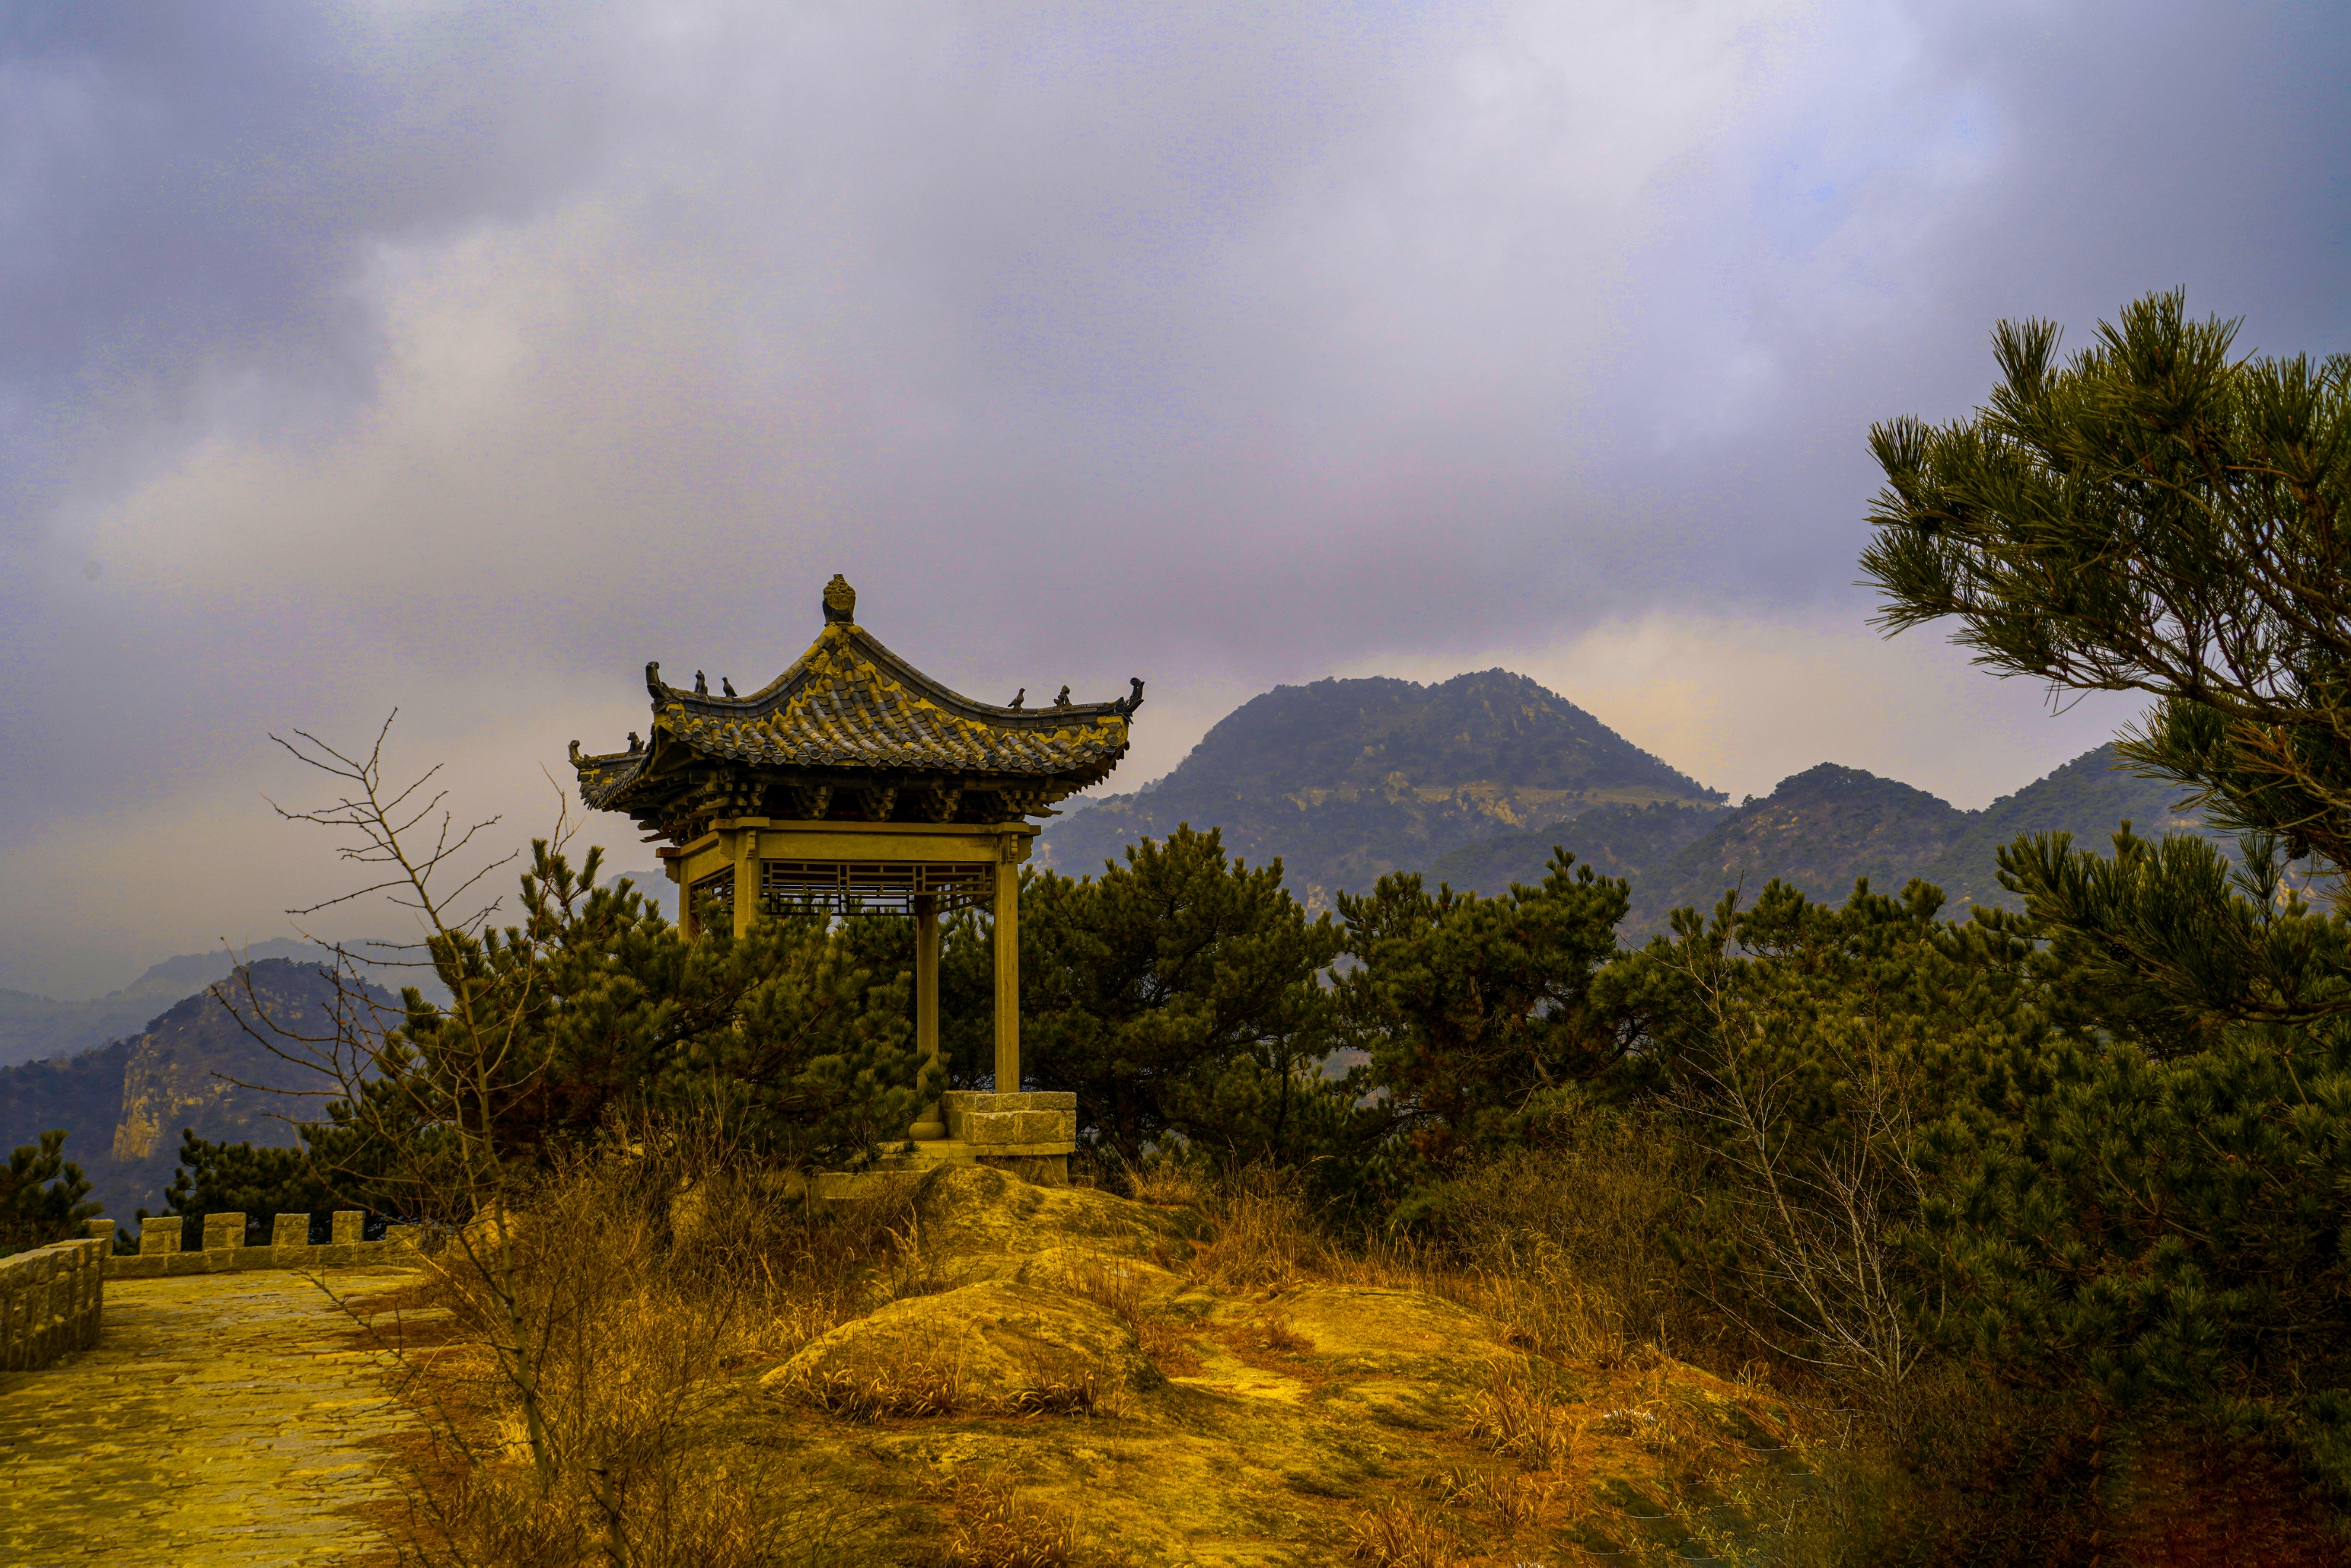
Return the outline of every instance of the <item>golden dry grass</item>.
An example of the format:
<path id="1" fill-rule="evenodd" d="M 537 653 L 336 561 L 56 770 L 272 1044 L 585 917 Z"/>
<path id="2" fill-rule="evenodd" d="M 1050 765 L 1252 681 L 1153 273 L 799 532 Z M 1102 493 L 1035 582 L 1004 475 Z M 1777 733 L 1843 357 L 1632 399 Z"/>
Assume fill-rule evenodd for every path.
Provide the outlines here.
<path id="1" fill-rule="evenodd" d="M 947 1488 L 947 1522 L 943 1547 L 949 1568 L 1065 1568 L 1080 1560 L 1074 1521 L 1068 1511 L 1041 1504 L 1021 1491 L 1012 1476 L 998 1472 L 955 1479 Z"/>
<path id="2" fill-rule="evenodd" d="M 1564 1469 L 1573 1462 L 1576 1433 L 1570 1411 L 1543 1386 L 1531 1366 L 1498 1366 L 1493 1385 L 1472 1403 L 1468 1426 L 1468 1434 L 1499 1454 L 1519 1459 L 1528 1470 Z"/>
<path id="3" fill-rule="evenodd" d="M 404 1393 L 432 1418 L 435 1442 L 416 1458 L 420 1481 L 407 1524 L 412 1558 L 423 1563 L 571 1565 L 597 1560 L 652 1568 L 746 1568 L 820 1560 L 826 1521 L 804 1518 L 780 1530 L 764 1500 L 776 1478 L 745 1458 L 719 1409 L 736 1373 L 785 1358 L 830 1328 L 868 1311 L 901 1266 L 909 1195 L 894 1189 L 819 1214 L 759 1173 L 622 1153 L 574 1160 L 528 1195 L 500 1247 L 496 1227 L 478 1223 L 438 1254 L 413 1304 L 448 1309 L 444 1343 L 411 1354 Z M 952 1402 L 952 1395 L 900 1379 L 900 1387 L 829 1390 L 844 1406 Z"/>
<path id="4" fill-rule="evenodd" d="M 1351 1527 L 1351 1553 L 1353 1559 L 1375 1568 L 1450 1568 L 1460 1560 L 1460 1544 L 1455 1533 L 1435 1516 L 1401 1502 L 1383 1502 L 1359 1514 Z"/>
<path id="5" fill-rule="evenodd" d="M 1150 1312 L 1144 1304 L 1140 1271 L 1124 1257 L 1088 1257 L 1073 1264 L 1065 1274 L 1065 1288 L 1108 1309 L 1134 1332 L 1144 1354 L 1162 1374 L 1172 1377 L 1197 1373 L 1201 1360 L 1192 1346 L 1189 1327 Z"/>

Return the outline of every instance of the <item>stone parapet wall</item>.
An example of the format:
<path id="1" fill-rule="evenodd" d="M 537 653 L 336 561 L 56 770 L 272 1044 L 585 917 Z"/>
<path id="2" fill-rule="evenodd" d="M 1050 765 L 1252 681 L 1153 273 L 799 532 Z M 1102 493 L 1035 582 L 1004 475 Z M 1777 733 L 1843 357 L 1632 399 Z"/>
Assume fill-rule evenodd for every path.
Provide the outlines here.
<path id="1" fill-rule="evenodd" d="M 103 1270 L 107 1278 L 146 1278 L 216 1273 L 244 1270 L 344 1268 L 411 1264 L 416 1260 L 421 1232 L 417 1227 L 389 1227 L 384 1240 L 363 1240 L 364 1212 L 343 1211 L 333 1214 L 329 1243 L 310 1244 L 308 1213 L 276 1215 L 269 1245 L 246 1246 L 246 1215 L 239 1213 L 204 1215 L 202 1250 L 183 1250 L 183 1225 L 165 1217 L 142 1228 L 138 1255 L 112 1255 L 113 1220 L 90 1221 L 91 1231 L 103 1239 L 107 1250 Z"/>
<path id="2" fill-rule="evenodd" d="M 63 1242 L 0 1259 L 0 1370 L 23 1371 L 47 1365 L 68 1352 L 89 1348 L 98 1343 L 102 1312 L 105 1251 L 111 1242 L 98 1238 Z"/>

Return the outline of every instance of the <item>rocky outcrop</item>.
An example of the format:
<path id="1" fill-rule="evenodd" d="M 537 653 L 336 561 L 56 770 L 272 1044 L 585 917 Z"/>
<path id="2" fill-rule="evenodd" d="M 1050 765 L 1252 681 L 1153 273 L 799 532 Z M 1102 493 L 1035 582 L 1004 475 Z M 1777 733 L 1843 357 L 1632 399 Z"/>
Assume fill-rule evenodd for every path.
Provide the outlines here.
<path id="1" fill-rule="evenodd" d="M 1165 1381 L 1143 1352 L 1135 1329 L 1104 1306 L 1069 1292 L 1003 1279 L 890 1303 L 821 1337 L 764 1379 L 769 1385 L 804 1393 L 829 1407 L 858 1414 L 939 1415 L 960 1412 L 1012 1414 L 1100 1407 Z"/>
<path id="2" fill-rule="evenodd" d="M 1689 1520 L 1721 1527 L 1702 1476 L 1771 1475 L 1787 1416 L 1763 1396 L 1655 1354 L 1617 1345 L 1600 1360 L 1535 1355 L 1512 1326 L 1401 1280 L 1279 1278 L 1273 1285 L 1232 1285 L 1203 1216 L 1081 1188 L 1043 1189 L 986 1168 L 947 1167 L 922 1178 L 894 1276 L 877 1281 L 874 1308 L 754 1375 L 749 1388 L 773 1415 L 739 1414 L 747 1441 L 787 1451 L 810 1494 L 865 1499 L 858 1551 L 875 1562 L 924 1560 L 941 1507 L 984 1481 L 994 1504 L 1061 1516 L 1103 1562 L 1295 1565 L 1347 1561 L 1369 1520 L 1446 1534 L 1458 1561 L 1550 1561 L 1567 1543 L 1614 1552 L 1635 1538 L 1665 1550 L 1690 1543 Z"/>

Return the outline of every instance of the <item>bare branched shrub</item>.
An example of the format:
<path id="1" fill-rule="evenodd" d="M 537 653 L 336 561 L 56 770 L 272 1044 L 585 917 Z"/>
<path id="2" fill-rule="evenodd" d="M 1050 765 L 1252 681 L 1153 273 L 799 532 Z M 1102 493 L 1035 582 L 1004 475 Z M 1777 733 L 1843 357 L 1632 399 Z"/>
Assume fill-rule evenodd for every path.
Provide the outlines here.
<path id="1" fill-rule="evenodd" d="M 411 1358 L 410 1391 L 419 1404 L 444 1413 L 417 1501 L 417 1549 L 427 1561 L 574 1563 L 599 1553 L 607 1563 L 711 1567 L 824 1559 L 820 1519 L 797 1510 L 789 1529 L 773 1516 L 770 1461 L 733 1443 L 723 1411 L 731 1373 L 783 1359 L 819 1334 L 871 1309 L 872 1280 L 885 1275 L 906 1219 L 904 1195 L 816 1207 L 780 1192 L 769 1173 L 728 1165 L 723 1146 L 674 1129 L 645 1126 L 566 1158 L 513 1204 L 505 1260 L 454 1247 L 436 1256 L 417 1300 L 452 1312 L 453 1340 L 440 1352 Z M 556 1479 L 540 1486 L 519 1392 L 490 1346 L 511 1301 L 533 1329 L 538 1435 Z"/>
<path id="2" fill-rule="evenodd" d="M 1791 1012 L 1740 986 L 1740 971 L 1700 946 L 1684 947 L 1683 967 L 1709 1018 L 1713 1047 L 1683 1063 L 1682 1112 L 1713 1131 L 1709 1142 L 1722 1173 L 1708 1207 L 1719 1243 L 1733 1260 L 1739 1289 L 1711 1294 L 1716 1308 L 1782 1354 L 1815 1365 L 1893 1431 L 1906 1424 L 1911 1383 L 1928 1352 L 1902 1261 L 1898 1233 L 1924 1201 L 1926 1180 L 1912 1156 L 1922 1054 L 1886 1036 L 1893 1022 L 1869 1008 L 1849 1008 L 1832 1017 Z M 1831 1084 L 1837 1114 L 1824 1124 L 1819 1106 L 1824 1082 Z"/>

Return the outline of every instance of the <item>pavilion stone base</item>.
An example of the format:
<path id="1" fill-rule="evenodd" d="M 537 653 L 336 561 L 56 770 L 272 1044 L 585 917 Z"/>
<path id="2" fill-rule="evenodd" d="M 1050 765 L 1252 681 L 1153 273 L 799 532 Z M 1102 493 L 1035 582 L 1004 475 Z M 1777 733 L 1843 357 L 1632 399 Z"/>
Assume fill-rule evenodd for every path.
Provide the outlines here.
<path id="1" fill-rule="evenodd" d="M 1067 1186 L 1069 1156 L 1075 1151 L 1076 1113 L 1074 1093 L 1040 1092 L 1008 1093 L 951 1091 L 941 1098 L 947 1137 L 914 1140 L 912 1152 L 885 1160 L 885 1165 L 900 1170 L 925 1170 L 945 1166 L 984 1166 L 998 1168 L 1037 1186 Z"/>

